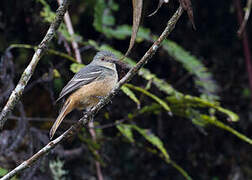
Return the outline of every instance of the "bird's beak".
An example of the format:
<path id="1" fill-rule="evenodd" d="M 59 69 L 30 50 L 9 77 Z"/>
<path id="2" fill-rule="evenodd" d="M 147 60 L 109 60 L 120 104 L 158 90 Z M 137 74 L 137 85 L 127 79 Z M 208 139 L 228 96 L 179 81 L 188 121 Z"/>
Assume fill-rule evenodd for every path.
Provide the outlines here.
<path id="1" fill-rule="evenodd" d="M 118 59 L 116 58 L 111 58 L 106 60 L 108 61 L 106 62 L 115 63 L 115 65 L 118 61 Z"/>

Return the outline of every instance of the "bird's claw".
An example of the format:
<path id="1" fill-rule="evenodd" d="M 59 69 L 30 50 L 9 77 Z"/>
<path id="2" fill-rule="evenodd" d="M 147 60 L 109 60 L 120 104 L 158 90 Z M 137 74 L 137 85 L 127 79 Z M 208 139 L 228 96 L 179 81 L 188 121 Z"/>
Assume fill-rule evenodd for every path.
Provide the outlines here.
<path id="1" fill-rule="evenodd" d="M 101 100 L 103 99 L 103 96 L 93 96 L 93 97 L 98 99 Z"/>

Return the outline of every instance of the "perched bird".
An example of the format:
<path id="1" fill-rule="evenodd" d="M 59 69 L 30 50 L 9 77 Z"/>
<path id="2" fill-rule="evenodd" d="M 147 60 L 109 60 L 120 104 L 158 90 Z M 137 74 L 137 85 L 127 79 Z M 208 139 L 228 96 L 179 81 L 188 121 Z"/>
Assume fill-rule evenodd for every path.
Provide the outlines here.
<path id="1" fill-rule="evenodd" d="M 84 110 L 83 109 L 89 110 L 97 104 L 101 98 L 107 95 L 115 86 L 118 80 L 118 74 L 116 68 L 116 64 L 115 64 L 118 60 L 115 55 L 108 51 L 99 51 L 95 56 L 92 62 L 83 68 L 77 73 L 73 77 L 62 90 L 57 101 L 64 97 L 69 96 L 68 97 L 63 106 L 55 122 L 50 131 L 50 139 L 52 139 L 58 127 L 61 123 L 65 116 L 69 113 L 74 109 Z"/>

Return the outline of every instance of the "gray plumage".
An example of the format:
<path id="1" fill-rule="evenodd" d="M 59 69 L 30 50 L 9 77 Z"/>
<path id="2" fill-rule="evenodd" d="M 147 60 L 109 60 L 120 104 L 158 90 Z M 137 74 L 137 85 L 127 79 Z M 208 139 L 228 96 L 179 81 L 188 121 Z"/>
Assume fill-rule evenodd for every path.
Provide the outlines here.
<path id="1" fill-rule="evenodd" d="M 77 73 L 74 76 L 62 90 L 60 94 L 58 99 L 55 101 L 58 101 L 67 95 L 74 91 L 75 91 L 80 88 L 84 85 L 88 84 L 96 79 L 99 80 L 103 78 L 105 73 L 109 73 L 111 75 L 116 72 L 111 69 L 103 66 L 97 65 L 97 62 L 101 60 L 104 57 L 109 57 L 113 59 L 117 58 L 115 56 L 115 55 L 108 51 L 99 51 L 95 56 L 92 62 L 83 68 Z"/>
<path id="2" fill-rule="evenodd" d="M 50 131 L 50 138 L 53 137 L 57 129 L 66 115 L 70 113 L 74 109 L 89 109 L 95 106 L 100 101 L 99 97 L 103 97 L 107 95 L 115 86 L 118 80 L 118 76 L 116 68 L 116 64 L 118 60 L 111 52 L 105 51 L 99 51 L 96 55 L 91 63 L 83 68 L 77 73 L 73 77 L 62 90 L 57 101 L 67 96 L 70 96 L 66 100 L 55 122 Z"/>
<path id="3" fill-rule="evenodd" d="M 115 55 L 112 53 L 108 51 L 103 50 L 103 51 L 98 52 L 95 56 L 92 62 L 91 63 L 93 64 L 97 62 L 97 60 L 101 60 L 101 58 L 106 57 L 110 57 L 114 59 L 116 59 Z"/>

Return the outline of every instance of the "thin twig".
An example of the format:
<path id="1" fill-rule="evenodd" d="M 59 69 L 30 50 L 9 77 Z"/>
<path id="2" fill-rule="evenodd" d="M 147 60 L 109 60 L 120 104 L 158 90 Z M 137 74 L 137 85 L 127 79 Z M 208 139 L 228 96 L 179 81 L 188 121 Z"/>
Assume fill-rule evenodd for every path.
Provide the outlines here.
<path id="1" fill-rule="evenodd" d="M 103 177 L 101 169 L 101 165 L 99 161 L 95 160 L 96 170 L 98 180 L 103 180 Z M 92 128 L 94 128 L 94 124 L 93 121 L 90 121 L 88 124 L 90 135 L 91 133 L 92 140 L 96 142 L 96 133 L 94 129 Z M 94 153 L 99 156 L 99 154 L 98 150 L 94 150 L 96 151 Z"/>
<path id="2" fill-rule="evenodd" d="M 26 68 L 21 77 L 16 87 L 12 92 L 7 102 L 7 103 L 1 112 L 0 117 L 0 130 L 2 129 L 7 119 L 6 118 L 7 114 L 12 110 L 19 100 L 22 95 L 25 88 L 35 69 L 44 52 L 45 52 L 57 29 L 62 21 L 64 15 L 67 9 L 69 4 L 69 0 L 64 0 L 57 10 L 55 18 L 49 28 L 45 36 L 39 45 L 32 58 L 32 59 L 29 64 Z"/>
<path id="3" fill-rule="evenodd" d="M 243 19 L 241 23 L 240 22 L 240 27 L 238 31 L 237 32 L 238 36 L 239 36 L 241 37 L 244 31 L 248 20 L 250 15 L 252 4 L 252 0 L 247 0 L 247 2 L 245 10 L 245 14 Z"/>
<path id="4" fill-rule="evenodd" d="M 252 92 L 252 61 L 251 63 L 252 56 L 250 50 L 250 44 L 246 28 L 244 25 L 243 33 L 241 34 L 243 49 L 243 51 L 246 63 L 246 67 L 247 69 L 249 82 L 250 92 Z M 237 11 L 237 16 L 239 25 L 242 27 L 243 20 L 242 19 L 243 16 L 242 11 L 241 2 L 240 0 L 236 0 L 234 1 Z M 252 95 L 251 98 L 250 96 L 252 104 Z"/>
<path id="5" fill-rule="evenodd" d="M 64 17 L 64 20 L 68 31 L 71 36 L 73 37 L 74 34 L 74 30 L 72 24 L 70 16 L 67 10 Z M 78 63 L 82 63 L 81 56 L 79 49 L 78 43 L 74 40 L 74 38 L 72 38 L 71 42 L 72 44 L 73 49 L 75 54 L 75 57 Z M 61 5 L 61 1 L 63 0 L 57 0 L 59 5 L 60 3 Z"/>
<path id="6" fill-rule="evenodd" d="M 2 178 L 0 180 L 5 180 L 9 179 L 14 176 L 18 173 L 27 168 L 52 149 L 58 144 L 69 137 L 70 137 L 77 133 L 83 125 L 85 125 L 89 122 L 90 118 L 91 117 L 95 115 L 100 109 L 108 103 L 115 94 L 119 91 L 121 86 L 125 83 L 132 79 L 132 77 L 136 75 L 140 68 L 144 66 L 148 61 L 155 53 L 160 46 L 162 42 L 172 31 L 175 27 L 176 23 L 181 15 L 182 15 L 183 11 L 182 7 L 180 6 L 170 20 L 169 20 L 165 29 L 161 35 L 153 44 L 137 64 L 132 68 L 130 70 L 117 84 L 116 86 L 108 96 L 104 98 L 93 108 L 84 115 L 77 123 L 72 126 L 60 136 L 56 139 L 50 142 L 43 148 L 29 159 L 25 161 L 7 174 Z"/>
<path id="7" fill-rule="evenodd" d="M 58 36 L 59 36 L 58 40 L 58 44 L 62 44 L 60 43 L 63 42 L 65 49 L 68 55 L 71 56 L 72 52 L 71 53 L 71 49 L 66 39 L 62 34 L 61 32 L 58 32 Z"/>

